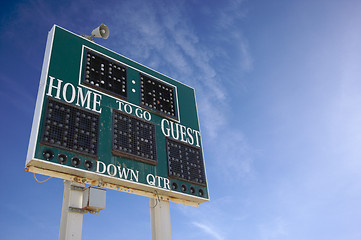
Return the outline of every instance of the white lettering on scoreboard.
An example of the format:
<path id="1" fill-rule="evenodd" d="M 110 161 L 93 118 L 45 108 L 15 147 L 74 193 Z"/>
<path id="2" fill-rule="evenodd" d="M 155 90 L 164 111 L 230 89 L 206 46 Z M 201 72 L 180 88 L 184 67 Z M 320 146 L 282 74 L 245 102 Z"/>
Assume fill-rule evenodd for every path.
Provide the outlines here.
<path id="1" fill-rule="evenodd" d="M 176 140 L 178 140 L 191 145 L 195 145 L 194 144 L 198 147 L 200 147 L 200 132 L 191 128 L 183 126 L 183 125 L 176 123 L 173 122 L 166 119 L 162 119 L 161 124 L 161 128 L 163 135 L 167 137 L 171 137 Z"/>
<path id="2" fill-rule="evenodd" d="M 76 98 L 75 105 L 80 106 L 89 110 L 99 113 L 101 113 L 101 106 L 100 108 L 101 103 L 102 95 L 96 93 L 88 90 L 84 98 L 83 89 L 79 87 L 75 88 L 74 84 L 68 83 L 62 84 L 64 80 L 57 79 L 57 85 L 54 82 L 55 77 L 49 76 L 50 82 L 49 80 L 48 90 L 46 95 L 52 97 L 59 100 L 61 99 L 68 103 L 74 103 Z M 91 106 L 91 99 L 93 103 Z M 53 93 L 55 89 L 55 94 Z M 70 97 L 69 95 L 70 92 Z"/>
<path id="3" fill-rule="evenodd" d="M 49 82 L 48 87 L 47 96 L 53 97 L 59 100 L 63 100 L 67 103 L 75 103 L 75 105 L 101 114 L 102 110 L 101 105 L 102 95 L 101 95 L 90 90 L 87 90 L 85 94 L 83 89 L 79 86 L 75 87 L 72 83 L 67 83 L 63 84 L 64 81 L 51 76 L 49 76 Z M 200 132 L 194 129 L 185 126 L 178 123 L 173 122 L 167 119 L 163 118 L 160 124 L 163 135 L 200 148 Z M 130 115 L 134 115 L 139 118 L 147 121 L 151 121 L 152 115 L 147 111 L 142 108 L 122 101 L 116 100 L 115 102 L 119 111 L 124 112 Z"/>
<path id="4" fill-rule="evenodd" d="M 109 176 L 116 177 L 126 180 L 137 182 L 139 182 L 139 171 L 119 166 L 120 165 L 116 166 L 114 164 L 110 164 L 106 165 L 105 163 L 101 161 L 97 161 L 97 163 L 96 172 L 102 174 L 107 173 Z M 167 178 L 151 174 L 147 174 L 146 179 L 147 184 L 153 186 L 170 190 L 170 180 Z"/>
<path id="5" fill-rule="evenodd" d="M 68 82 L 64 83 L 64 81 L 51 76 L 49 76 L 49 82 L 46 95 L 65 102 L 69 104 L 74 104 L 78 106 L 101 114 L 102 110 L 101 103 L 103 95 L 97 93 L 88 89 L 86 90 L 78 86 L 75 87 L 74 85 Z M 167 137 L 180 141 L 193 146 L 200 147 L 200 133 L 199 131 L 171 121 L 163 117 L 160 124 L 162 134 Z M 109 164 L 107 165 L 103 162 L 98 160 L 96 170 L 97 173 L 106 174 L 112 177 L 116 177 L 130 181 L 139 182 L 139 171 Z M 118 100 L 115 100 L 115 108 L 130 115 L 134 115 L 138 118 L 147 121 L 151 121 L 152 117 L 151 113 L 142 108 L 132 104 Z M 168 189 L 170 190 L 170 182 L 168 178 L 152 175 L 154 174 L 148 174 L 144 182 L 151 186 Z"/>

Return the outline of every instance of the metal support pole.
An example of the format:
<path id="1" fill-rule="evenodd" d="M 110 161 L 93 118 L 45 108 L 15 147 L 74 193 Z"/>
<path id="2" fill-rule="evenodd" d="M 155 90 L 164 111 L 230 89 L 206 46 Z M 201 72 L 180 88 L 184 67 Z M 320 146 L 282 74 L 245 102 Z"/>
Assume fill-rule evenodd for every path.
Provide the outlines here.
<path id="1" fill-rule="evenodd" d="M 81 212 L 83 196 L 83 190 L 86 184 L 82 184 L 71 182 L 65 179 L 64 184 L 64 192 L 62 209 L 60 229 L 59 236 L 59 240 L 81 240 L 82 231 L 83 215 L 86 212 L 82 211 Z"/>
<path id="2" fill-rule="evenodd" d="M 169 202 L 167 201 L 162 201 L 164 200 L 150 198 L 150 204 L 151 226 L 151 235 L 152 235 L 151 239 L 154 240 L 171 240 L 171 230 L 170 211 Z"/>

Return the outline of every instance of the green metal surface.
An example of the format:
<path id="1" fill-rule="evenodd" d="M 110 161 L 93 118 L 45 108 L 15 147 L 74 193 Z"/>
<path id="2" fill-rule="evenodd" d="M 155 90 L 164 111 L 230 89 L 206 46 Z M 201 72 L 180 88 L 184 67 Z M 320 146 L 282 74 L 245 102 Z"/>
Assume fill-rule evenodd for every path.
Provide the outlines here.
<path id="1" fill-rule="evenodd" d="M 162 121 L 167 127 L 171 122 L 178 127 L 178 131 L 183 127 L 184 134 L 173 132 L 173 136 L 178 136 L 178 142 L 201 149 L 201 141 L 196 141 L 196 137 L 200 136 L 194 89 L 103 47 L 54 25 L 55 29 L 50 61 L 46 80 L 45 93 L 43 97 L 43 106 L 41 110 L 39 129 L 35 150 L 34 158 L 51 162 L 62 166 L 57 159 L 58 154 L 62 153 L 68 156 L 68 161 L 63 165 L 73 168 L 95 172 L 100 174 L 109 175 L 109 171 L 102 172 L 103 167 L 110 165 L 119 166 L 129 173 L 127 180 L 136 181 L 140 184 L 149 185 L 147 174 L 169 179 L 170 189 L 174 181 L 179 186 L 183 185 L 187 187 L 187 192 L 182 192 L 181 188 L 168 190 L 201 198 L 208 199 L 208 191 L 206 183 L 201 184 L 169 177 L 168 173 L 166 139 L 161 127 Z M 87 155 L 68 149 L 55 147 L 42 142 L 44 120 L 46 111 L 46 104 L 48 97 L 70 105 L 99 115 L 99 136 L 97 157 Z M 150 122 L 155 125 L 156 130 L 157 164 L 150 164 L 127 157 L 120 157 L 112 154 L 112 136 L 113 132 L 112 115 L 115 110 L 125 112 L 124 104 L 131 103 L 127 109 L 131 115 L 137 118 L 146 112 L 147 117 L 151 116 Z M 79 83 L 84 77 L 83 67 L 86 48 L 100 53 L 113 59 L 127 67 L 127 99 L 121 99 Z M 173 119 L 159 112 L 151 110 L 141 105 L 140 73 L 146 74 L 174 86 L 176 90 L 177 119 Z M 81 158 L 82 164 L 87 158 L 95 164 L 91 170 L 87 170 L 83 164 L 74 168 L 69 160 L 74 157 Z M 51 160 L 45 160 L 43 154 L 46 149 L 53 151 L 55 157 Z M 79 104 L 79 91 L 85 96 L 89 94 L 89 98 L 85 104 Z M 61 89 L 57 98 L 58 89 L 50 87 L 50 79 L 55 87 L 61 79 Z M 155 183 L 156 187 L 165 188 L 164 183 L 167 183 L 163 180 Z M 135 175 L 131 175 L 132 169 L 139 179 L 135 179 Z M 195 193 L 189 192 L 191 187 L 195 189 Z M 98 164 L 99 169 L 97 169 L 97 160 L 105 164 Z M 110 166 L 110 173 L 113 173 L 114 167 Z M 119 177 L 119 172 L 114 177 L 125 179 Z M 187 130 L 193 138 L 187 135 Z M 168 137 L 172 138 L 171 132 Z M 76 90 L 75 95 L 72 89 Z M 143 116 L 142 120 L 147 121 Z M 204 163 L 202 159 L 202 163 L 204 169 Z M 203 191 L 203 195 L 198 193 Z"/>

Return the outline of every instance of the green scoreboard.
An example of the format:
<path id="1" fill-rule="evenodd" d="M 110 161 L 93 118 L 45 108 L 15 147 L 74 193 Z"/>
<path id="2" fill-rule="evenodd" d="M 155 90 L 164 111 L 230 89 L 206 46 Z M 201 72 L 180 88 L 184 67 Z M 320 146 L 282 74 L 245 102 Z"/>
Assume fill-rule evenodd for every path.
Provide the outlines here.
<path id="1" fill-rule="evenodd" d="M 35 110 L 25 169 L 28 171 L 131 193 L 152 197 L 156 197 L 175 202 L 191 205 L 196 205 L 209 200 L 203 152 L 194 89 L 190 87 L 60 27 L 54 26 L 49 32 Z"/>

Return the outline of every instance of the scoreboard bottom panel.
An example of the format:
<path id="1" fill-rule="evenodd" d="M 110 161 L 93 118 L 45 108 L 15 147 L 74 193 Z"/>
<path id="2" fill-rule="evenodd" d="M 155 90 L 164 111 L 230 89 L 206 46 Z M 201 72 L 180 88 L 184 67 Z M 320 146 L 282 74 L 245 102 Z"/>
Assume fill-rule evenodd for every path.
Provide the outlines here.
<path id="1" fill-rule="evenodd" d="M 191 206 L 197 206 L 202 203 L 209 201 L 206 188 L 201 188 L 187 184 L 179 184 L 181 188 L 186 188 L 184 192 L 175 191 L 148 185 L 125 180 L 90 171 L 79 170 L 65 165 L 60 169 L 57 164 L 44 160 L 36 159 L 29 161 L 25 170 L 30 172 L 60 178 L 66 180 L 98 186 L 114 190 L 126 192 L 152 198 L 160 198 L 160 199 Z M 178 184 L 177 182 L 172 182 L 171 185 Z M 192 190 L 195 194 L 189 194 Z"/>

